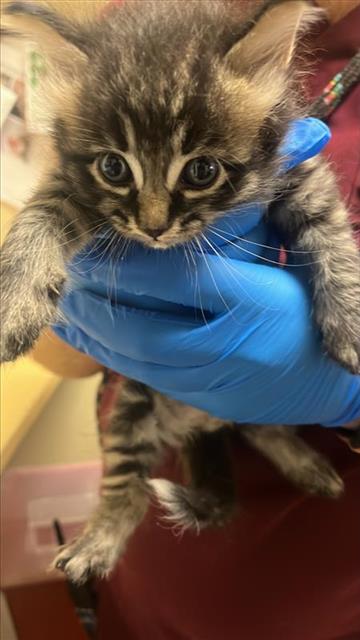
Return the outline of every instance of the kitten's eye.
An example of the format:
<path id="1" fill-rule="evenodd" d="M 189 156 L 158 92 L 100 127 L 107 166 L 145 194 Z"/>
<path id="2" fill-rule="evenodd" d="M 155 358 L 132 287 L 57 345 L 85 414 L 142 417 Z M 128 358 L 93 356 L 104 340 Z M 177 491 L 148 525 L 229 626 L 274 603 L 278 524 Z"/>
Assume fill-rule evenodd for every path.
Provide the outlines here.
<path id="1" fill-rule="evenodd" d="M 99 168 L 104 178 L 109 182 L 115 185 L 122 185 L 128 183 L 132 180 L 132 173 L 126 161 L 122 156 L 112 153 L 108 153 L 99 158 Z"/>
<path id="2" fill-rule="evenodd" d="M 218 176 L 219 172 L 219 165 L 217 161 L 213 159 L 204 156 L 192 159 L 185 166 L 181 175 L 181 179 L 185 186 L 194 189 L 199 189 L 206 188 L 213 184 Z"/>

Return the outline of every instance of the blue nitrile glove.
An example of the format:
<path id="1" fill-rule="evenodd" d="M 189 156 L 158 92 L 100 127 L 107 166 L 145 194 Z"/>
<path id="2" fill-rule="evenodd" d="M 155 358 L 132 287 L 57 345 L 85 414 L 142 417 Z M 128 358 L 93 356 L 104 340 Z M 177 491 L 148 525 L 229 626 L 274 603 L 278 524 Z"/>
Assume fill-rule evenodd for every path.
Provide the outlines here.
<path id="1" fill-rule="evenodd" d="M 260 264 L 255 259 L 273 260 L 272 253 L 252 242 L 269 245 L 266 226 L 261 222 L 262 210 L 253 206 L 243 215 L 241 211 L 216 223 L 217 231 L 208 234 L 209 242 L 218 244 L 214 252 L 209 246 L 207 255 L 195 254 L 188 264 L 182 249 L 163 252 L 147 250 L 139 245 L 116 265 L 100 260 L 101 248 L 76 259 L 71 269 L 73 288 L 63 300 L 63 310 L 71 324 L 56 328 L 59 336 L 108 367 L 145 383 L 173 397 L 223 418 L 239 422 L 296 424 L 318 422 L 331 426 L 345 424 L 360 416 L 360 377 L 351 375 L 323 355 L 319 335 L 311 320 L 311 303 L 306 284 L 306 267 L 281 269 L 268 262 Z M 327 135 L 323 124 L 310 119 L 295 124 L 283 150 L 292 166 L 318 152 Z M 248 233 L 243 239 L 234 242 L 234 234 Z"/>

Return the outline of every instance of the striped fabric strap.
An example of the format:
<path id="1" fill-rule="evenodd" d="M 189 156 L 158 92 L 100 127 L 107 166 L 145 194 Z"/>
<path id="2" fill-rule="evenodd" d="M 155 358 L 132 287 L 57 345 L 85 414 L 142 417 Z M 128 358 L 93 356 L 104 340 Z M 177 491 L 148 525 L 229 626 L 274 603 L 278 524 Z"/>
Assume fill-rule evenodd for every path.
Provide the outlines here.
<path id="1" fill-rule="evenodd" d="M 331 113 L 335 110 L 344 99 L 351 89 L 359 83 L 360 77 L 360 50 L 353 57 L 343 70 L 335 75 L 326 86 L 320 96 L 314 100 L 309 109 L 309 115 L 323 120 L 329 117 Z"/>

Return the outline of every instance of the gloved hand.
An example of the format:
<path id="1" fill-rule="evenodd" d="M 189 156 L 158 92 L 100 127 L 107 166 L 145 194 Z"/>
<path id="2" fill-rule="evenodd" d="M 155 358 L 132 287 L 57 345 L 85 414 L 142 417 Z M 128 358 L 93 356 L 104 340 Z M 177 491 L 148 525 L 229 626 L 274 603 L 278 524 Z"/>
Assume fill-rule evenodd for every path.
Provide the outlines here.
<path id="1" fill-rule="evenodd" d="M 56 329 L 59 336 L 108 367 L 143 382 L 179 400 L 205 410 L 216 416 L 239 422 L 296 424 L 319 422 L 332 427 L 346 423 L 360 416 L 360 376 L 353 376 L 323 355 L 319 335 L 311 320 L 311 304 L 306 282 L 306 267 L 281 269 L 271 263 L 274 253 L 253 243 L 269 244 L 266 227 L 261 221 L 262 210 L 251 208 L 243 215 L 236 214 L 220 221 L 213 236 L 208 235 L 209 242 L 220 241 L 205 254 L 207 244 L 188 262 L 182 249 L 157 252 L 138 246 L 116 265 L 99 259 L 101 248 L 77 259 L 71 268 L 72 288 L 63 300 L 63 310 L 70 324 Z M 292 165 L 316 153 L 324 138 L 324 126 L 310 120 L 296 124 L 283 150 Z M 240 230 L 248 236 L 235 242 L 233 238 Z"/>

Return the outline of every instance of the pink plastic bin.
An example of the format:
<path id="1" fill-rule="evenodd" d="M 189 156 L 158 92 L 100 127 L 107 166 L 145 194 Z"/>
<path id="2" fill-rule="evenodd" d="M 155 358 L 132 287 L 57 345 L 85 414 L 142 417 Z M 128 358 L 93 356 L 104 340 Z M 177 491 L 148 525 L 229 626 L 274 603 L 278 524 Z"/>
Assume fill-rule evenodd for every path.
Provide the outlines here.
<path id="1" fill-rule="evenodd" d="M 2 504 L 2 544 L 1 585 L 3 589 L 7 587 L 43 582 L 61 578 L 60 572 L 49 572 L 48 568 L 56 552 L 57 544 L 52 523 L 56 519 L 61 523 L 67 542 L 80 531 L 97 502 L 101 465 L 99 461 L 72 465 L 61 465 L 12 469 L 4 473 L 2 480 L 1 500 Z"/>

